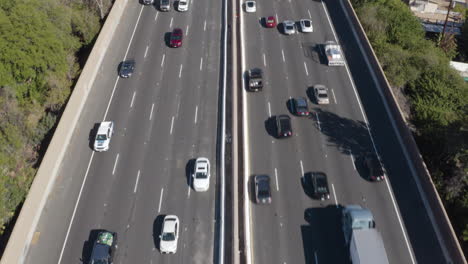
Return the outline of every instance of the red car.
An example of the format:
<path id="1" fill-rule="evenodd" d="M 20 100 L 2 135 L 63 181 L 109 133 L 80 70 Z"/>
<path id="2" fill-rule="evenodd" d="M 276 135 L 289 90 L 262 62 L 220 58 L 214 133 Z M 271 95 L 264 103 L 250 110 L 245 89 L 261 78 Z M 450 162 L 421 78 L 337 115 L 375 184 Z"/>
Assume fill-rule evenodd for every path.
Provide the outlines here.
<path id="1" fill-rule="evenodd" d="M 273 28 L 277 26 L 276 18 L 274 16 L 270 16 L 265 19 L 265 23 L 267 28 Z"/>
<path id="2" fill-rule="evenodd" d="M 178 48 L 178 47 L 182 46 L 183 33 L 182 29 L 178 28 L 175 28 L 172 32 L 170 38 L 170 46 L 174 48 Z"/>

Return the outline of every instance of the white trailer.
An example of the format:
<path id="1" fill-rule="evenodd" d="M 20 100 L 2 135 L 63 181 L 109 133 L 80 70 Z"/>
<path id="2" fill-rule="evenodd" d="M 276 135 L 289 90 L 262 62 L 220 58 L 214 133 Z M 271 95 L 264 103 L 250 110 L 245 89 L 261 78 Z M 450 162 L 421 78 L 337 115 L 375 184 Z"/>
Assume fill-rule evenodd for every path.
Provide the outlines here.
<path id="1" fill-rule="evenodd" d="M 352 231 L 353 232 L 349 247 L 350 253 L 350 259 L 353 264 L 389 264 L 388 258 L 382 240 L 380 233 L 375 229 L 357 229 Z"/>

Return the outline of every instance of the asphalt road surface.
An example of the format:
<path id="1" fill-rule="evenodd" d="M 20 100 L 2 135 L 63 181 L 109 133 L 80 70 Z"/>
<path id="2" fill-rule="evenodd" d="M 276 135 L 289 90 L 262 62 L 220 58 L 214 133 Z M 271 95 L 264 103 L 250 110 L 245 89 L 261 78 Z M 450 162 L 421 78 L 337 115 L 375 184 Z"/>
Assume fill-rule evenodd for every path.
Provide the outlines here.
<path id="1" fill-rule="evenodd" d="M 35 238 L 28 253 L 26 263 L 42 264 L 61 263 L 79 263 L 88 261 L 97 230 L 105 229 L 118 233 L 118 246 L 114 263 L 212 263 L 215 259 L 215 217 L 217 173 L 216 147 L 217 143 L 221 24 L 221 1 L 211 2 L 191 0 L 188 12 L 178 12 L 173 9 L 169 12 L 160 12 L 156 6 L 143 6 L 135 1 L 129 4 L 115 37 L 107 53 L 93 90 L 83 112 L 51 196 L 41 217 Z M 177 255 L 161 255 L 157 246 L 163 215 L 176 214 L 181 221 Z M 211 162 L 211 183 L 208 192 L 197 193 L 189 187 L 189 176 L 195 159 L 201 156 L 209 158 Z M 104 118 L 115 122 L 115 133 L 112 139 L 109 152 L 93 153 L 91 149 L 94 126 Z M 125 56 L 136 60 L 135 72 L 130 79 L 117 79 L 117 66 Z M 167 46 L 169 32 L 176 27 L 182 28 L 184 32 L 183 47 L 175 49 Z M 80 201 L 75 211 L 76 200 Z"/>
<path id="2" fill-rule="evenodd" d="M 258 205 L 254 203 L 253 188 L 250 188 L 250 214 L 253 263 L 347 263 L 349 259 L 340 224 L 341 207 L 352 204 L 358 204 L 371 210 L 376 220 L 377 229 L 381 232 L 390 263 L 444 263 L 443 256 L 432 227 L 425 212 L 416 187 L 378 93 L 373 86 L 360 54 L 355 54 L 347 58 L 354 68 L 349 72 L 346 67 L 327 67 L 319 51 L 319 45 L 326 41 L 344 38 L 351 42 L 351 32 L 337 1 L 326 1 L 334 10 L 333 23 L 340 23 L 340 35 L 335 36 L 324 2 L 318 1 L 274 1 L 258 0 L 256 13 L 243 13 L 245 70 L 258 67 L 264 70 L 264 87 L 262 92 L 246 94 L 248 154 L 249 182 L 252 187 L 252 177 L 257 174 L 269 174 L 272 181 L 272 205 Z M 399 184 L 392 184 L 388 181 L 375 183 L 365 181 L 360 158 L 364 153 L 377 151 L 387 169 L 387 178 Z M 309 191 L 303 184 L 303 176 L 314 171 L 326 172 L 331 190 L 331 199 L 323 202 L 315 200 L 308 195 Z M 275 130 L 270 118 L 280 114 L 288 114 L 292 119 L 294 137 L 285 139 L 277 139 L 272 136 Z M 298 21 L 304 18 L 313 19 L 314 33 L 299 33 L 289 36 L 282 34 L 282 20 Z M 312 110 L 312 117 L 295 117 L 290 111 L 289 100 L 296 97 L 306 97 Z M 316 105 L 310 87 L 316 84 L 325 84 L 329 89 L 330 105 Z M 266 28 L 261 18 L 274 15 L 279 23 L 278 28 Z M 409 237 L 405 228 L 405 221 L 411 222 L 411 234 L 417 233 L 419 237 Z M 403 219 L 397 205 L 404 206 L 405 214 Z M 399 188 L 396 200 L 392 188 Z M 352 79 L 358 77 L 359 81 L 354 85 Z M 367 122 L 366 115 L 372 118 Z"/>

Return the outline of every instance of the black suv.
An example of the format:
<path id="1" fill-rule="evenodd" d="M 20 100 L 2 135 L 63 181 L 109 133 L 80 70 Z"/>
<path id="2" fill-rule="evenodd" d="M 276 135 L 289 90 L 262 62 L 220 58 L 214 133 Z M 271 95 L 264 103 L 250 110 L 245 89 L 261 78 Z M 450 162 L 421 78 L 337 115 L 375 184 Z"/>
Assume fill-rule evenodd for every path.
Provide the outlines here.
<path id="1" fill-rule="evenodd" d="M 314 199 L 326 200 L 330 199 L 330 194 L 328 182 L 326 173 L 320 172 L 312 172 L 307 174 L 305 179 L 306 183 L 310 188 L 311 190 L 311 194 Z"/>
<path id="2" fill-rule="evenodd" d="M 379 161 L 378 157 L 374 154 L 368 154 L 364 159 L 364 167 L 368 176 L 368 180 L 373 181 L 380 181 L 384 180 L 384 171 Z"/>
<path id="3" fill-rule="evenodd" d="M 271 199 L 270 182 L 270 177 L 267 175 L 256 175 L 254 179 L 255 183 L 255 193 L 256 203 L 261 203 L 265 204 L 267 203 L 271 203 L 272 197 Z"/>
<path id="4" fill-rule="evenodd" d="M 288 137 L 292 136 L 293 133 L 292 132 L 291 120 L 289 116 L 287 115 L 280 115 L 276 117 L 277 137 L 279 138 Z"/>
<path id="5" fill-rule="evenodd" d="M 128 61 L 123 61 L 120 66 L 119 72 L 119 76 L 123 78 L 128 78 L 133 74 L 135 67 L 135 61 L 133 60 L 126 60 Z"/>
<path id="6" fill-rule="evenodd" d="M 117 234 L 113 232 L 105 231 L 100 231 L 97 238 L 94 243 L 90 259 L 89 264 L 113 264 L 113 256 L 117 246 Z"/>

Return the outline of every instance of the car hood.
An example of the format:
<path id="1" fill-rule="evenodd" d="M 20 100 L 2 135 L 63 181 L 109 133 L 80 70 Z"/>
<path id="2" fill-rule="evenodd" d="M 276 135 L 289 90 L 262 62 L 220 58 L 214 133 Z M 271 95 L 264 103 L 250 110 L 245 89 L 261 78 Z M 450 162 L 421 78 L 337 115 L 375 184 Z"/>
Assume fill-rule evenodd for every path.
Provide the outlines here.
<path id="1" fill-rule="evenodd" d="M 160 242 L 160 247 L 161 251 L 172 251 L 172 252 L 176 250 L 177 248 L 177 240 L 170 241 L 166 241 L 162 240 Z"/>
<path id="2" fill-rule="evenodd" d="M 209 178 L 205 178 L 207 179 L 194 179 L 193 184 L 194 189 L 197 190 L 207 190 L 209 186 Z"/>
<path id="3" fill-rule="evenodd" d="M 108 144 L 109 143 L 108 140 L 96 140 L 94 144 L 95 147 L 99 148 L 106 147 Z"/>

